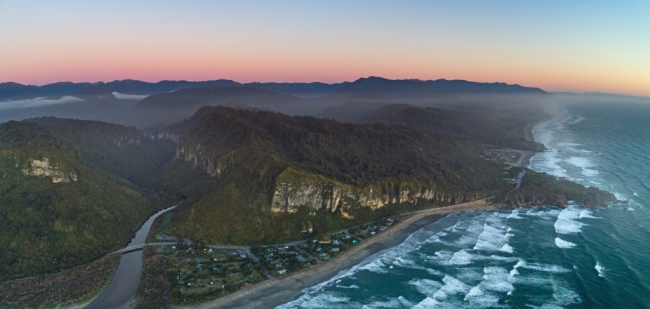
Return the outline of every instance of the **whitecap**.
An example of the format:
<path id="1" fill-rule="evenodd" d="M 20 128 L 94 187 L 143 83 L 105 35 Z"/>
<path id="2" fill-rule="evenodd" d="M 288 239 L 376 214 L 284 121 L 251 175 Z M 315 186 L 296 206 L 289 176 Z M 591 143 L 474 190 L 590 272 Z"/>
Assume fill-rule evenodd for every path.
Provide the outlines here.
<path id="1" fill-rule="evenodd" d="M 440 282 L 428 279 L 413 279 L 408 282 L 408 284 L 414 286 L 419 293 L 428 296 L 432 295 L 444 285 Z"/>
<path id="2" fill-rule="evenodd" d="M 438 300 L 443 300 L 452 295 L 461 293 L 465 294 L 469 292 L 470 288 L 468 285 L 457 279 L 447 274 L 443 279 L 444 285 L 433 294 L 433 297 Z"/>
<path id="3" fill-rule="evenodd" d="M 581 232 L 581 228 L 585 225 L 575 219 L 580 218 L 580 210 L 576 207 L 571 206 L 564 209 L 558 216 L 556 221 L 554 225 L 556 233 L 561 234 L 576 234 Z"/>
<path id="4" fill-rule="evenodd" d="M 505 231 L 491 226 L 485 223 L 483 232 L 479 236 L 473 250 L 486 250 L 497 251 L 505 245 L 507 240 Z"/>
<path id="5" fill-rule="evenodd" d="M 555 273 L 565 273 L 570 272 L 570 270 L 558 265 L 549 264 L 535 263 L 529 263 L 525 262 L 519 267 L 522 267 L 528 269 L 542 272 Z"/>
<path id="6" fill-rule="evenodd" d="M 514 253 L 514 248 L 508 244 L 504 244 L 499 250 L 500 251 L 508 253 Z"/>
<path id="7" fill-rule="evenodd" d="M 555 238 L 555 243 L 558 248 L 567 249 L 572 248 L 576 246 L 576 244 L 568 241 L 566 241 L 558 237 Z"/>
<path id="8" fill-rule="evenodd" d="M 348 286 L 336 285 L 337 288 L 348 289 L 359 289 L 361 288 L 357 285 L 353 285 L 355 284 Z"/>
<path id="9" fill-rule="evenodd" d="M 437 308 L 441 305 L 440 302 L 439 302 L 433 298 L 429 297 L 427 297 L 419 303 L 412 307 L 414 308 L 411 309 L 420 309 Z"/>
<path id="10" fill-rule="evenodd" d="M 509 274 L 511 278 L 519 274 L 519 271 L 518 273 L 517 269 L 525 264 L 525 263 L 522 259 L 518 259 L 520 260 L 514 265 L 512 270 L 511 270 Z"/>
<path id="11" fill-rule="evenodd" d="M 600 219 L 602 218 L 593 216 L 593 212 L 591 210 L 585 209 L 580 212 L 579 218 L 585 218 L 596 219 Z"/>
<path id="12" fill-rule="evenodd" d="M 509 279 L 509 274 L 508 270 L 502 267 L 496 267 L 492 266 L 490 267 L 484 267 L 484 273 L 483 280 L 480 284 L 482 289 L 491 291 L 495 292 L 508 293 L 515 289 Z"/>
<path id="13" fill-rule="evenodd" d="M 605 270 L 607 270 L 604 267 L 599 264 L 599 262 L 597 262 L 596 266 L 595 264 L 595 269 L 597 270 L 599 277 L 604 277 L 603 275 Z"/>
<path id="14" fill-rule="evenodd" d="M 510 219 L 524 219 L 524 218 L 519 216 L 519 210 L 517 209 L 515 209 L 505 218 Z"/>
<path id="15" fill-rule="evenodd" d="M 359 268 L 359 270 L 365 270 L 376 273 L 387 273 L 386 265 L 378 258 L 371 262 L 364 265 Z"/>
<path id="16" fill-rule="evenodd" d="M 475 256 L 464 249 L 455 253 L 449 261 L 450 265 L 467 265 L 471 263 L 474 257 Z"/>

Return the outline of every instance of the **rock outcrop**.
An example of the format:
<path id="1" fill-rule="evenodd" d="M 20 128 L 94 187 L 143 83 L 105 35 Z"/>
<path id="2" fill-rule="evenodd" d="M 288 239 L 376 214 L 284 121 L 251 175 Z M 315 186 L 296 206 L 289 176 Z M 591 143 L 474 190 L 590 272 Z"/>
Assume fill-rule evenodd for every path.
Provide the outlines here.
<path id="1" fill-rule="evenodd" d="M 176 158 L 188 162 L 192 163 L 195 168 L 199 168 L 203 170 L 211 176 L 214 177 L 220 176 L 226 169 L 226 165 L 219 162 L 215 162 L 209 158 L 200 151 L 200 145 L 195 149 L 191 150 L 186 148 L 178 143 L 176 150 Z"/>
<path id="2" fill-rule="evenodd" d="M 452 199 L 436 194 L 434 191 L 425 187 L 414 189 L 409 186 L 401 186 L 396 190 L 388 189 L 379 185 L 370 186 L 362 188 L 341 183 L 321 176 L 302 173 L 289 168 L 282 173 L 277 179 L 271 203 L 271 211 L 276 212 L 296 212 L 301 205 L 313 210 L 324 209 L 333 212 L 339 212 L 342 216 L 352 218 L 348 211 L 352 206 L 368 207 L 374 210 L 390 204 L 408 203 L 416 204 L 420 202 L 443 201 L 448 202 Z"/>
<path id="3" fill-rule="evenodd" d="M 77 174 L 73 172 L 67 173 L 60 170 L 58 166 L 51 166 L 48 158 L 44 158 L 41 160 L 36 160 L 32 159 L 30 163 L 30 168 L 22 169 L 22 173 L 26 176 L 46 177 L 50 177 L 53 183 L 67 183 L 71 181 L 77 181 Z"/>

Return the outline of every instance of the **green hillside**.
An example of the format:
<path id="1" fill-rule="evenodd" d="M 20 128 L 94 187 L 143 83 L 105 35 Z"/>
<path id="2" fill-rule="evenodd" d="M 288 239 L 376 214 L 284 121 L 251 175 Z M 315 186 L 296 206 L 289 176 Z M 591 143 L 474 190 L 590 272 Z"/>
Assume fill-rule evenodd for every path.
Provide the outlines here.
<path id="1" fill-rule="evenodd" d="M 9 122 L 0 126 L 0 210 L 0 279 L 5 279 L 52 271 L 81 264 L 99 257 L 126 244 L 145 218 L 154 211 L 154 206 L 145 199 L 134 186 L 125 181 L 115 181 L 114 177 L 101 170 L 90 166 L 77 145 L 63 131 L 33 123 Z"/>
<path id="2" fill-rule="evenodd" d="M 473 200 L 495 195 L 505 201 L 509 199 L 505 193 L 514 187 L 504 180 L 517 175 L 517 169 L 503 170 L 504 165 L 481 158 L 484 147 L 469 139 L 458 138 L 405 126 L 377 123 L 362 125 L 308 117 L 293 117 L 265 111 L 219 107 L 203 107 L 189 120 L 166 127 L 158 127 L 152 133 L 177 139 L 176 161 L 164 168 L 160 175 L 168 184 L 183 183 L 184 191 L 205 194 L 192 196 L 193 201 L 179 208 L 166 228 L 168 233 L 214 243 L 270 243 L 300 238 L 305 225 L 311 225 L 320 232 L 342 228 L 378 217 L 416 209 Z M 547 194 L 562 194 L 554 184 L 530 193 L 540 199 Z M 197 178 L 193 181 L 177 172 L 191 169 Z M 585 193 L 570 187 L 570 192 L 578 197 Z M 541 182 L 556 183 L 556 179 L 544 178 Z M 185 182 L 173 179 L 182 176 Z"/>

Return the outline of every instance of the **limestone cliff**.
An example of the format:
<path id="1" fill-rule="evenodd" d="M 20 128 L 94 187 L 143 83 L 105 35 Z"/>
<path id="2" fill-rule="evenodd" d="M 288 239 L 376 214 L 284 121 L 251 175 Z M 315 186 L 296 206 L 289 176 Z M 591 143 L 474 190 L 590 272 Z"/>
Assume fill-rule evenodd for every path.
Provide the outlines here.
<path id="1" fill-rule="evenodd" d="M 140 137 L 141 136 L 121 136 L 123 137 L 116 138 L 114 142 L 116 146 L 120 148 L 127 149 L 138 146 L 142 146 L 142 141 Z"/>
<path id="2" fill-rule="evenodd" d="M 176 158 L 188 162 L 192 163 L 195 168 L 199 168 L 203 170 L 211 176 L 214 177 L 220 176 L 226 169 L 226 165 L 221 163 L 220 161 L 215 161 L 211 159 L 202 152 L 200 145 L 193 149 L 187 149 L 179 143 L 176 149 Z"/>
<path id="3" fill-rule="evenodd" d="M 44 158 L 41 160 L 37 160 L 31 159 L 30 168 L 22 169 L 22 173 L 26 176 L 46 177 L 50 177 L 53 183 L 60 183 L 62 182 L 67 183 L 71 181 L 77 181 L 77 174 L 73 172 L 67 173 L 61 170 L 57 165 L 51 166 L 48 158 Z"/>
<path id="4" fill-rule="evenodd" d="M 271 210 L 275 212 L 296 212 L 300 206 L 305 206 L 310 209 L 325 209 L 332 212 L 338 212 L 345 217 L 351 217 L 349 209 L 355 206 L 368 207 L 374 210 L 390 204 L 428 202 L 435 201 L 451 202 L 451 198 L 440 194 L 436 194 L 433 189 L 412 184 L 406 184 L 398 185 L 397 188 L 384 186 L 378 184 L 361 188 L 332 180 L 321 176 L 308 174 L 289 168 L 276 178 L 276 184 L 271 203 Z"/>

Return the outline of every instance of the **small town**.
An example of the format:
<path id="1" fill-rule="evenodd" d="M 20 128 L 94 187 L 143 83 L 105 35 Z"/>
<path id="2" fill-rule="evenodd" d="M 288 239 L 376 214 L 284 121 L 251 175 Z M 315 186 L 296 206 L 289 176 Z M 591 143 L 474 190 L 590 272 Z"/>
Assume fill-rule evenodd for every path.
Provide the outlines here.
<path id="1" fill-rule="evenodd" d="M 172 301 L 177 304 L 195 304 L 222 297 L 257 283 L 273 278 L 285 277 L 313 266 L 325 263 L 359 243 L 384 231 L 400 220 L 398 216 L 375 221 L 329 234 L 316 234 L 307 239 L 285 244 L 257 246 L 224 246 L 195 243 L 187 240 L 173 244 L 169 243 L 161 246 L 155 246 L 156 253 L 171 258 L 176 267 L 165 270 L 167 274 L 172 277 Z M 169 237 L 160 236 L 167 241 Z"/>

